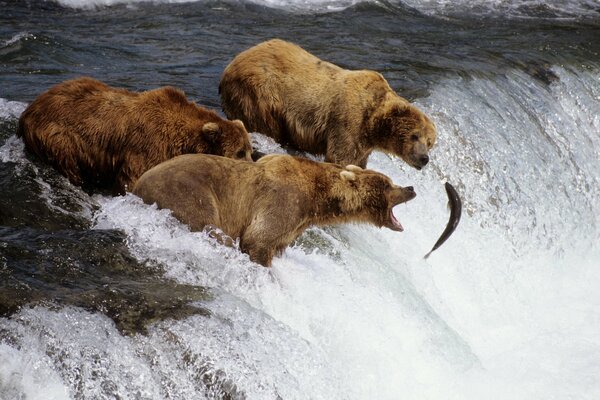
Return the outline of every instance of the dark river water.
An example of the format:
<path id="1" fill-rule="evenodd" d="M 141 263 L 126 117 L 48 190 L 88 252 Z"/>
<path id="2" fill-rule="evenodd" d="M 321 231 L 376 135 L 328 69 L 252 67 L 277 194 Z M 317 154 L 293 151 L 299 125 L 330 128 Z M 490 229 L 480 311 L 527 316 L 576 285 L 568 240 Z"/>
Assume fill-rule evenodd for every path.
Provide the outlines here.
<path id="1" fill-rule="evenodd" d="M 0 1 L 0 399 L 420 399 L 600 399 L 600 49 L 600 3 L 591 0 L 517 1 L 399 1 L 291 0 L 156 2 L 98 0 Z M 144 205 L 133 195 L 115 197 L 84 192 L 24 151 L 23 143 L 14 135 L 19 115 L 37 95 L 63 80 L 85 75 L 138 92 L 167 84 L 181 88 L 193 101 L 221 112 L 217 86 L 223 69 L 238 52 L 274 36 L 295 42 L 318 56 L 346 68 L 379 70 L 398 93 L 419 105 L 438 125 L 438 141 L 426 170 L 417 172 L 393 158 L 374 152 L 368 163 L 403 185 L 414 185 L 419 197 L 398 210 L 406 230 L 401 234 L 365 226 L 311 228 L 267 270 L 254 264 L 236 249 L 224 248 L 175 221 L 167 211 Z M 442 182 L 450 180 L 464 197 L 464 217 L 455 235 L 425 262 L 422 258 L 440 234 L 448 217 Z M 258 133 L 253 140 L 266 151 L 282 150 Z"/>

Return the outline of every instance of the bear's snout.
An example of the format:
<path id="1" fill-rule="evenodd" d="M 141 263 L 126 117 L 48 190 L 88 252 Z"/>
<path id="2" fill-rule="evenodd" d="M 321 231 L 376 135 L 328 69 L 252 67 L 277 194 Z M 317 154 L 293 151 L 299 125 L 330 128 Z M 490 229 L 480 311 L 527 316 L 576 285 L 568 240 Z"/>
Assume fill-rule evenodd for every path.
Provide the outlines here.
<path id="1" fill-rule="evenodd" d="M 399 186 L 395 186 L 394 190 L 390 194 L 389 203 L 392 207 L 399 204 L 409 201 L 416 197 L 416 193 L 414 190 L 413 186 L 403 187 Z"/>
<path id="2" fill-rule="evenodd" d="M 411 186 L 404 188 L 404 198 L 401 200 L 404 202 L 414 199 L 416 196 L 416 192 L 415 192 L 413 187 Z"/>
<path id="3" fill-rule="evenodd" d="M 428 150 L 427 146 L 420 142 L 415 144 L 414 144 L 412 148 L 409 152 L 410 155 L 406 158 L 404 158 L 411 166 L 418 170 L 420 170 L 428 164 L 430 159 L 428 154 Z"/>

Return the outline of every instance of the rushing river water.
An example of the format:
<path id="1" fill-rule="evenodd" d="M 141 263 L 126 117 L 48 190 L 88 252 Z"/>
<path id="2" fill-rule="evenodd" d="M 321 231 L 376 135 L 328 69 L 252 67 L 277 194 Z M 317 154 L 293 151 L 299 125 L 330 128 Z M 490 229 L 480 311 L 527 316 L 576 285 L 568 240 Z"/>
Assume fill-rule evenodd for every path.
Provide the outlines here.
<path id="1" fill-rule="evenodd" d="M 600 4 L 594 0 L 456 0 L 357 1 L 345 0 L 118 1 L 114 0 L 0 1 L 0 399 L 520 399 L 600 399 Z M 132 195 L 117 197 L 86 193 L 29 155 L 15 133 L 18 116 L 37 95 L 58 82 L 84 74 L 118 86 L 140 91 L 168 84 L 179 87 L 198 103 L 219 110 L 218 83 L 222 70 L 238 52 L 272 36 L 294 41 L 322 58 L 350 69 L 368 68 L 382 72 L 392 87 L 428 113 L 438 126 L 438 142 L 424 171 L 415 171 L 396 159 L 374 152 L 368 165 L 389 175 L 398 185 L 414 185 L 418 198 L 395 210 L 406 230 L 402 233 L 367 226 L 351 225 L 310 229 L 268 269 L 253 264 L 240 251 L 218 245 Z M 454 235 L 427 260 L 422 260 L 445 226 L 448 216 L 443 181 L 452 181 L 464 200 L 463 220 Z M 260 134 L 253 140 L 265 150 L 282 151 Z"/>

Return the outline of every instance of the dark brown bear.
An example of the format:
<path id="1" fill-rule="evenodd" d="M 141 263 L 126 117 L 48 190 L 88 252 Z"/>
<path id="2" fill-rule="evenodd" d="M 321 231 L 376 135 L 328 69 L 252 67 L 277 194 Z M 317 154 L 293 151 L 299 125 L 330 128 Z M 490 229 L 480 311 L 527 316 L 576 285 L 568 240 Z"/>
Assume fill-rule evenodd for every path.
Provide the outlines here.
<path id="1" fill-rule="evenodd" d="M 273 256 L 279 254 L 309 226 L 357 222 L 368 223 L 402 232 L 402 226 L 394 216 L 392 207 L 416 197 L 412 187 L 404 188 L 394 185 L 388 177 L 380 173 L 352 165 L 344 168 L 336 164 L 322 163 L 287 155 L 268 155 L 254 163 L 207 155 L 183 155 L 158 165 L 142 175 L 132 191 L 148 204 L 157 203 L 158 207 L 172 210 L 174 216 L 195 231 L 216 227 L 220 229 L 231 238 L 240 239 L 240 247 L 252 260 L 265 266 L 270 266 Z"/>
<path id="2" fill-rule="evenodd" d="M 370 153 L 375 150 L 397 155 L 410 165 L 419 170 L 429 162 L 428 152 L 436 142 L 436 129 L 427 116 L 393 91 L 381 74 L 368 70 L 350 71 L 321 60 L 294 44 L 275 39 L 257 45 L 239 54 L 225 69 L 219 87 L 224 112 L 228 117 L 241 119 L 249 130 L 264 133 L 284 145 L 289 145 L 306 152 L 325 155 L 325 161 L 342 164 L 355 164 L 365 168 Z"/>
<path id="3" fill-rule="evenodd" d="M 79 78 L 58 84 L 35 99 L 22 114 L 19 121 L 18 134 L 24 140 L 27 150 L 53 165 L 74 184 L 102 188 L 112 188 L 115 193 L 124 193 L 147 170 L 163 161 L 184 153 L 207 153 L 239 159 L 249 160 L 252 150 L 249 136 L 242 122 L 224 120 L 215 113 L 188 101 L 183 92 L 169 86 L 139 93 L 111 87 L 91 78 Z"/>

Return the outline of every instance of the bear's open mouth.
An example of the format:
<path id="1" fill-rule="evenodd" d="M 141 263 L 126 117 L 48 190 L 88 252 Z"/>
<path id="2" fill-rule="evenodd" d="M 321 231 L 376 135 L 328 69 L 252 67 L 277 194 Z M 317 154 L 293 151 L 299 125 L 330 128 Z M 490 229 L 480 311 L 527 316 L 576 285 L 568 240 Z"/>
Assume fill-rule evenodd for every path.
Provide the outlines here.
<path id="1" fill-rule="evenodd" d="M 393 207 L 389 209 L 389 217 L 388 228 L 397 231 L 402 232 L 404 229 L 400 222 L 397 220 L 393 213 Z"/>

